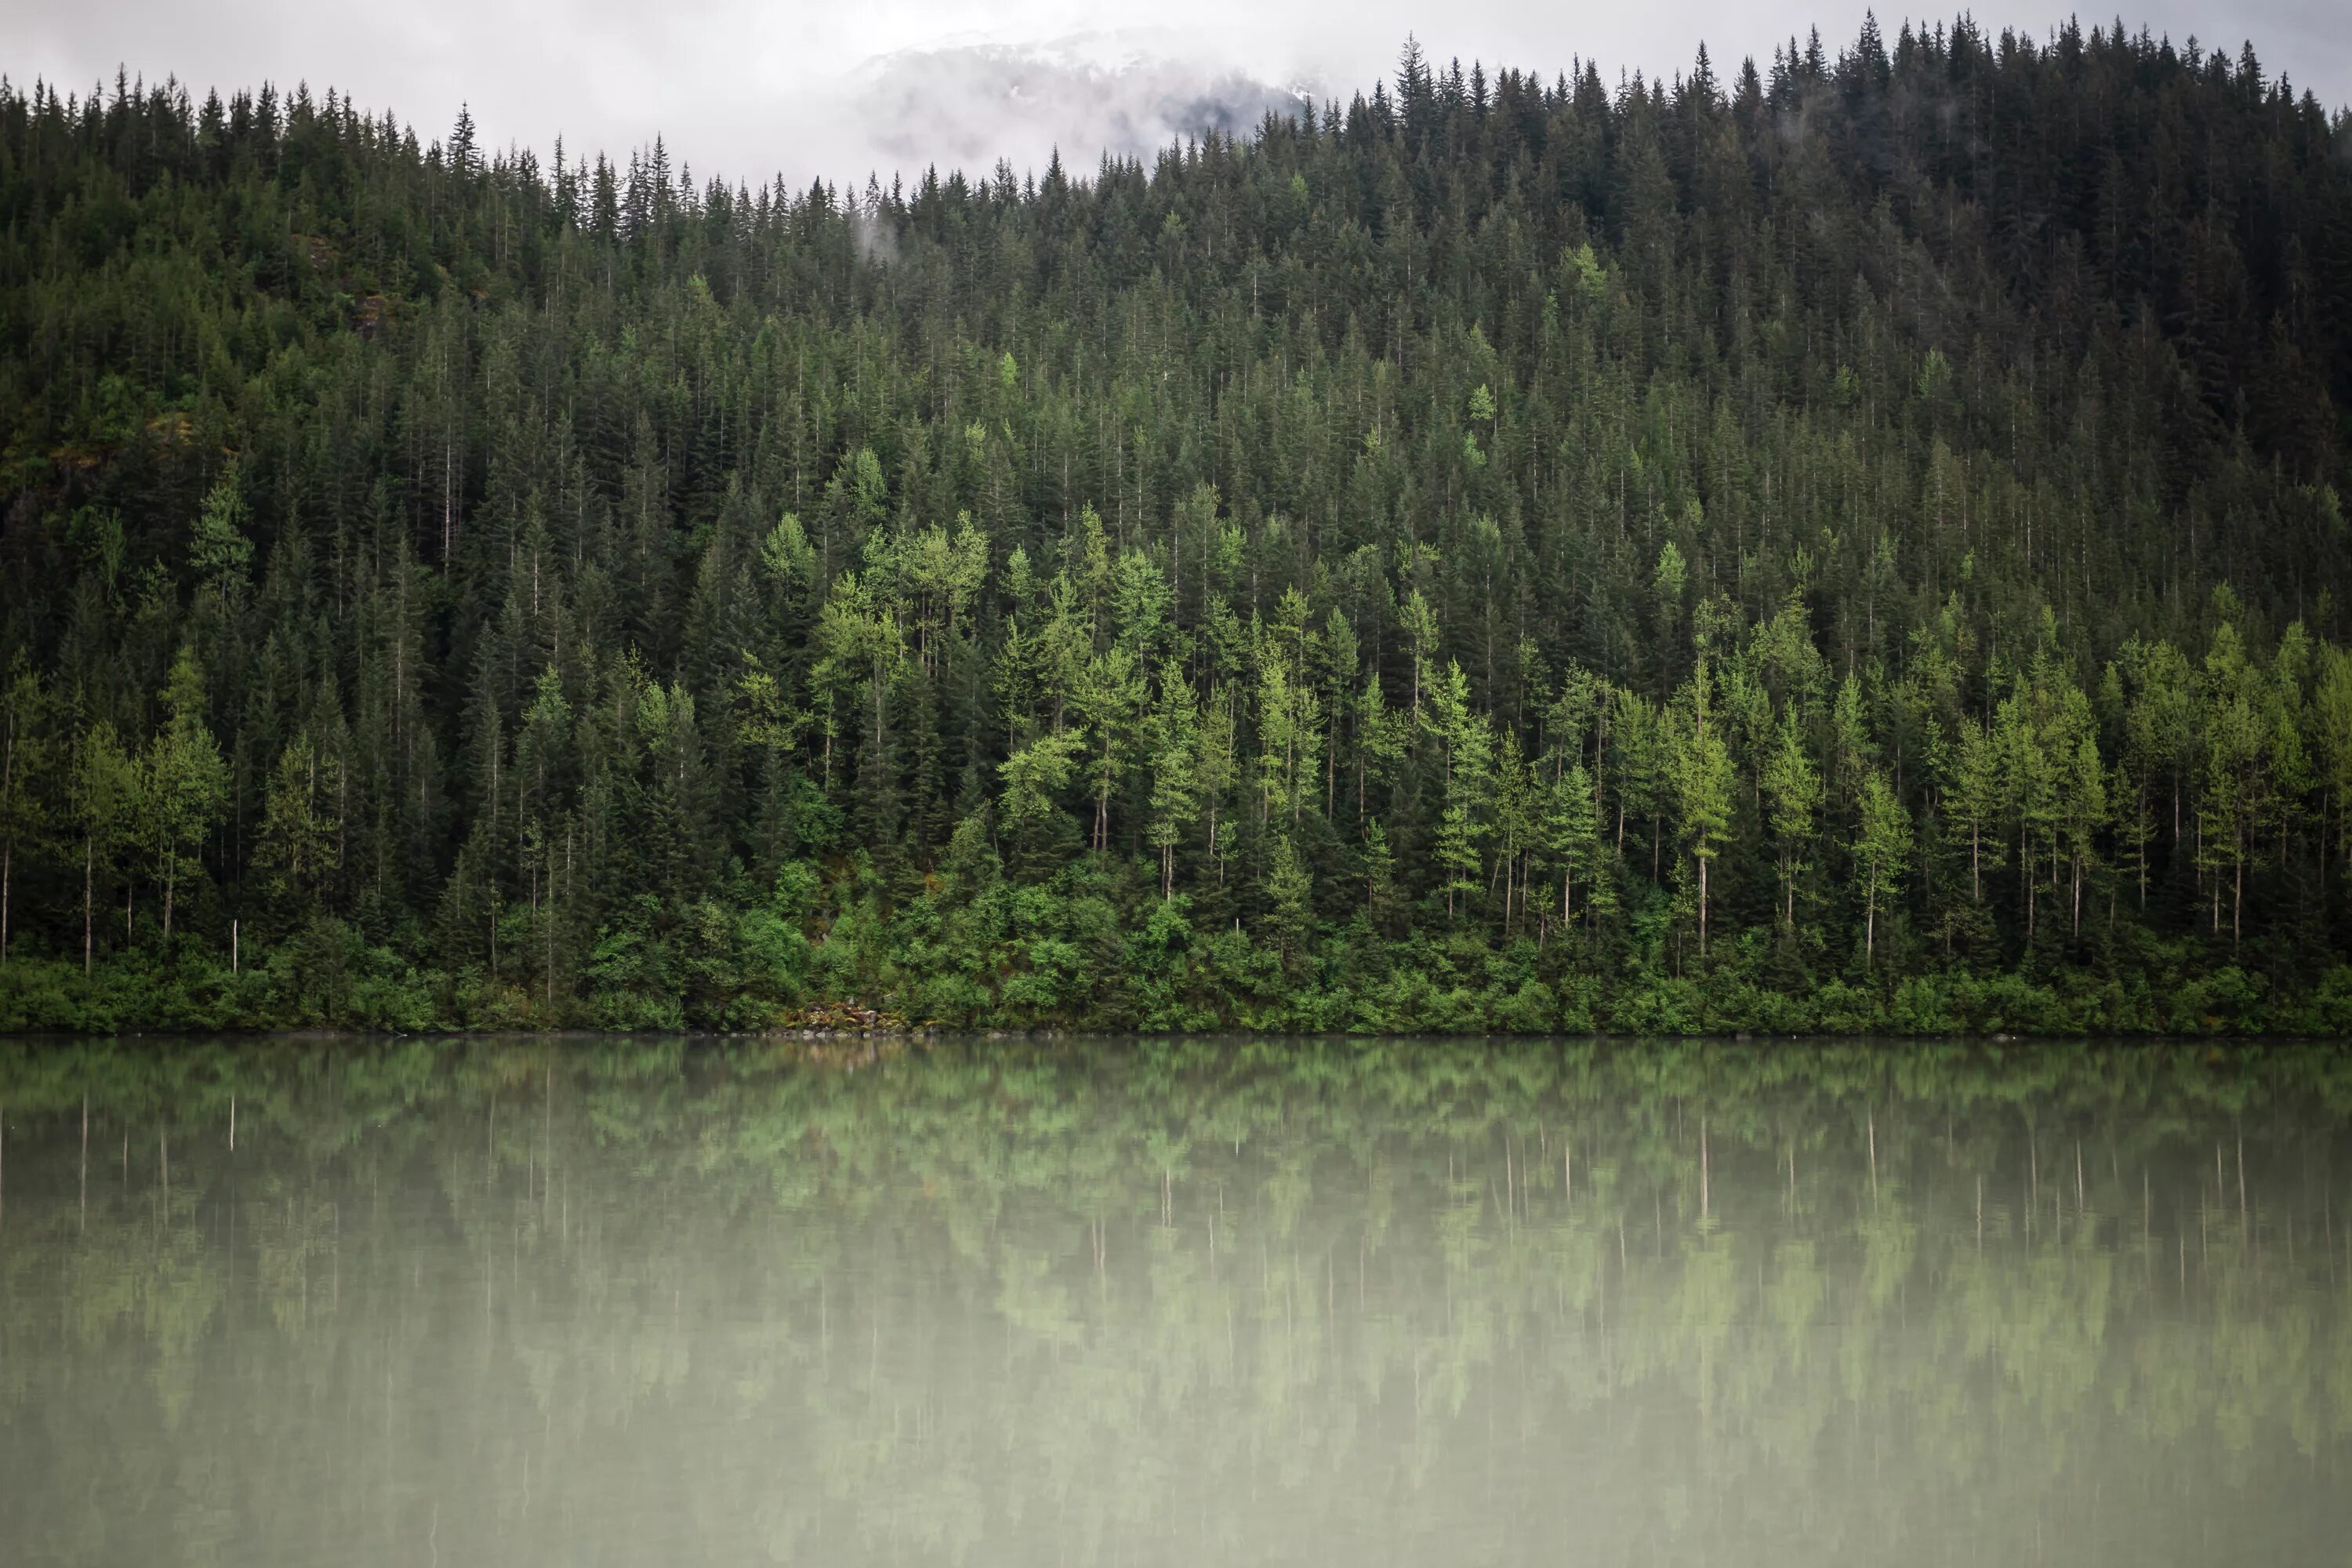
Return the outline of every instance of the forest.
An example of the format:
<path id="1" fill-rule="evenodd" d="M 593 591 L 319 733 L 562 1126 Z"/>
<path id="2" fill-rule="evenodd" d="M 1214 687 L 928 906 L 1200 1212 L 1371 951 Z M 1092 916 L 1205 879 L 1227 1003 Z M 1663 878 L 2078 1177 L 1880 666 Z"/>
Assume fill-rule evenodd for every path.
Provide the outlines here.
<path id="1" fill-rule="evenodd" d="M 0 88 L 0 1028 L 779 1029 L 827 1021 L 903 1026 L 1306 1032 L 2352 1032 L 2352 550 L 2343 510 L 2352 374 L 2352 112 L 2299 93 L 2256 58 L 2071 23 L 2040 40 L 1958 20 L 1797 41 L 1722 74 L 1705 52 L 1667 79 L 1441 64 L 1412 44 L 1367 93 L 1137 161 L 810 184 L 699 179 L 657 142 L 625 157 L 482 146 L 467 113 L 437 140 L 331 90 Z"/>

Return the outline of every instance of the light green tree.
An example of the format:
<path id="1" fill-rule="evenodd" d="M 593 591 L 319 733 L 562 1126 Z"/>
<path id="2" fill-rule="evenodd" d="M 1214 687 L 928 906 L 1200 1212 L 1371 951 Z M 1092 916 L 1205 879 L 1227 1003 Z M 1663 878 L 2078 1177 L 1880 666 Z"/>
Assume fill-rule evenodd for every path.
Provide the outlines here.
<path id="1" fill-rule="evenodd" d="M 1908 811 L 1891 788 L 1883 772 L 1874 768 L 1864 775 L 1862 793 L 1859 838 L 1854 851 L 1865 907 L 1865 963 L 1874 963 L 1875 917 L 1882 904 L 1900 895 L 1904 868 L 1913 844 L 1913 826 Z"/>
<path id="2" fill-rule="evenodd" d="M 1096 748 L 1091 765 L 1095 810 L 1090 844 L 1097 851 L 1108 848 L 1109 803 L 1118 779 L 1129 767 L 1139 740 L 1138 722 L 1149 700 L 1148 685 L 1133 654 L 1122 644 L 1116 643 L 1088 660 L 1074 697 L 1081 722 L 1092 732 Z"/>
<path id="3" fill-rule="evenodd" d="M 2205 663 L 2206 702 L 2200 727 L 2205 744 L 2199 808 L 2198 865 L 2210 882 L 2211 931 L 2218 938 L 2223 881 L 2230 884 L 2233 948 L 2242 936 L 2244 872 L 2262 818 L 2271 734 L 2263 712 L 2262 673 L 2247 659 L 2235 625 L 2226 621 L 2217 629 Z"/>
<path id="4" fill-rule="evenodd" d="M 1688 715 L 1687 727 L 1678 738 L 1671 763 L 1678 827 L 1685 847 L 1694 859 L 1697 880 L 1699 947 L 1702 957 L 1706 953 L 1709 909 L 1709 871 L 1729 834 L 1735 774 L 1719 723 L 1709 722 L 1710 679 L 1706 660 L 1702 655 L 1687 685 L 1685 707 Z"/>
<path id="5" fill-rule="evenodd" d="M 861 685 L 869 711 L 873 743 L 877 753 L 883 746 L 888 688 L 905 661 L 904 639 L 894 605 L 871 578 L 847 570 L 835 579 L 820 613 L 814 638 L 819 657 L 811 679 L 821 694 L 826 740 L 825 766 L 829 779 L 836 696 Z"/>
<path id="6" fill-rule="evenodd" d="M 1199 773 L 1201 725 L 1193 693 L 1178 668 L 1163 665 L 1148 729 L 1151 778 L 1150 841 L 1160 855 L 1162 900 L 1172 895 L 1176 847 L 1198 814 L 1200 802 Z"/>
<path id="7" fill-rule="evenodd" d="M 1541 850 L 1544 796 L 1526 759 L 1517 732 L 1506 727 L 1499 732 L 1495 797 L 1495 830 L 1497 840 L 1496 858 L 1504 887 L 1506 931 L 1511 930 L 1516 909 L 1522 911 L 1529 900 L 1524 886 L 1533 879 L 1533 859 Z"/>
<path id="8" fill-rule="evenodd" d="M 973 524 L 968 510 L 957 514 L 957 531 L 951 540 L 946 529 L 934 526 L 914 535 L 898 552 L 898 574 L 913 603 L 917 660 L 927 672 L 936 672 L 941 638 L 951 641 L 960 635 L 962 620 L 986 581 L 988 556 L 986 542 Z"/>
<path id="9" fill-rule="evenodd" d="M 1591 775 L 1580 761 L 1561 770 L 1548 790 L 1545 821 L 1548 846 L 1561 879 L 1560 919 L 1564 931 L 1575 921 L 1575 896 L 1580 877 L 1585 886 L 1588 910 L 1597 910 L 1601 892 L 1599 872 L 1603 850 L 1598 805 Z"/>
<path id="10" fill-rule="evenodd" d="M 2333 647 L 2325 649 L 2313 702 L 2315 727 L 2317 731 L 2320 774 L 2336 814 L 2336 831 L 2347 874 L 2352 874 L 2352 651 Z"/>
<path id="11" fill-rule="evenodd" d="M 190 562 L 216 598 L 225 604 L 246 586 L 253 549 L 252 542 L 242 531 L 246 511 L 241 493 L 238 465 L 233 458 L 223 469 L 205 494 L 190 534 Z"/>
<path id="12" fill-rule="evenodd" d="M 2021 678 L 2015 690 L 1997 706 L 1991 732 L 1999 761 L 1999 795 L 2004 820 L 2013 826 L 2018 847 L 2018 876 L 2028 942 L 2032 940 L 2038 923 L 2039 858 L 2035 845 L 2051 839 L 2054 830 L 2054 787 L 2042 726 L 2034 722 L 2032 692 Z"/>
<path id="13" fill-rule="evenodd" d="M 1615 846 L 1622 854 L 1626 818 L 1636 814 L 1649 819 L 1653 829 L 1651 875 L 1654 880 L 1660 874 L 1659 834 L 1669 784 L 1669 758 L 1661 709 L 1627 686 L 1612 690 L 1605 728 L 1608 765 L 1614 785 L 1615 804 L 1614 829 Z"/>
<path id="14" fill-rule="evenodd" d="M 787 510 L 761 543 L 760 557 L 773 591 L 783 596 L 807 588 L 814 579 L 816 565 L 815 553 L 797 514 Z"/>
<path id="15" fill-rule="evenodd" d="M 766 668 L 756 653 L 745 650 L 745 668 L 736 683 L 734 710 L 738 716 L 738 741 L 745 747 L 781 755 L 795 744 L 799 732 L 808 723 L 808 716 L 793 706 L 779 678 Z"/>
<path id="16" fill-rule="evenodd" d="M 1400 606 L 1400 618 L 1412 652 L 1412 680 L 1410 710 L 1412 722 L 1420 722 L 1423 690 L 1427 681 L 1428 667 L 1439 642 L 1438 618 L 1419 588 L 1411 589 Z"/>
<path id="17" fill-rule="evenodd" d="M 1494 782 L 1495 739 L 1490 720 L 1470 705 L 1467 679 L 1457 661 L 1449 660 L 1445 670 L 1432 682 L 1423 727 L 1436 738 L 1443 756 L 1443 805 L 1436 840 L 1436 858 L 1444 874 L 1448 918 L 1456 914 L 1458 898 L 1479 891 L 1485 844 L 1492 833 L 1491 808 Z"/>
<path id="18" fill-rule="evenodd" d="M 1277 948 L 1286 963 L 1293 963 L 1305 950 L 1313 927 L 1311 877 L 1287 834 L 1276 835 L 1266 871 L 1267 922 L 1276 938 Z"/>
<path id="19" fill-rule="evenodd" d="M 167 715 L 164 728 L 150 742 L 142 759 L 148 844 L 164 894 L 163 937 L 167 950 L 172 936 L 177 891 L 183 871 L 196 856 L 227 807 L 228 769 L 205 718 L 205 702 L 201 672 L 193 648 L 184 645 L 173 665 L 163 695 Z"/>
<path id="20" fill-rule="evenodd" d="M 1778 859 L 1782 896 L 1784 931 L 1794 931 L 1794 894 L 1798 877 L 1806 867 L 1822 795 L 1822 780 L 1804 744 L 1794 703 L 1785 707 L 1769 751 L 1764 755 L 1760 783 Z"/>
<path id="21" fill-rule="evenodd" d="M 1001 805 L 1001 816 L 1007 829 L 1042 823 L 1057 810 L 1055 795 L 1068 784 L 1086 741 L 1083 731 L 1068 729 L 1042 734 L 1015 751 L 999 768 L 1005 785 Z"/>
<path id="22" fill-rule="evenodd" d="M 321 755 L 305 729 L 283 748 L 268 780 L 254 863 L 272 893 L 289 903 L 318 898 L 333 866 L 335 825 L 331 814 L 331 803 L 339 794 L 338 760 Z"/>
<path id="23" fill-rule="evenodd" d="M 1986 727 L 1972 717 L 1962 720 L 1954 757 L 1952 783 L 1947 795 L 1947 807 L 1956 826 L 1969 839 L 1972 901 L 1982 902 L 1981 875 L 1988 861 L 1996 868 L 2000 864 L 2001 768 L 1999 744 Z"/>
<path id="24" fill-rule="evenodd" d="M 1408 714 L 1389 709 L 1376 670 L 1366 671 L 1361 689 L 1353 701 L 1355 782 L 1359 820 L 1367 815 L 1369 790 L 1373 782 L 1386 782 L 1404 755 L 1410 739 L 1412 721 Z"/>
<path id="25" fill-rule="evenodd" d="M 1207 839 L 1221 887 L 1223 881 L 1225 839 L 1221 830 L 1221 808 L 1240 777 L 1239 747 L 1231 703 L 1223 692 L 1213 690 L 1202 706 L 1196 773 L 1200 799 L 1206 815 Z"/>
<path id="26" fill-rule="evenodd" d="M 2130 689 L 2125 710 L 2125 755 L 2135 777 L 2151 785 L 2158 777 L 2169 781 L 2171 838 L 2177 844 L 2184 836 L 2183 804 L 2187 784 L 2201 760 L 2197 741 L 2199 718 L 2196 673 L 2185 655 L 2170 642 L 2134 639 L 2124 647 L 2119 658 Z"/>
<path id="27" fill-rule="evenodd" d="M 2073 742 L 2061 760 L 2057 784 L 2058 807 L 2071 869 L 2071 930 L 2079 935 L 2084 875 L 2095 861 L 2098 836 L 2107 827 L 2109 816 L 2105 773 L 2090 724 L 2070 725 Z M 2086 706 L 2080 716 L 2088 721 Z"/>
<path id="28" fill-rule="evenodd" d="M 94 944 L 94 897 L 97 874 L 101 866 L 110 868 L 134 836 L 143 810 L 142 799 L 143 782 L 137 761 L 121 746 L 111 722 L 101 721 L 85 729 L 76 742 L 68 804 L 74 826 L 82 837 L 84 868 L 83 910 L 85 974 L 90 972 Z"/>
<path id="29" fill-rule="evenodd" d="M 1359 639 L 1345 616 L 1335 607 L 1328 617 L 1323 637 L 1327 667 L 1323 698 L 1328 721 L 1323 748 L 1326 773 L 1324 811 L 1327 822 L 1336 812 L 1336 784 L 1343 723 L 1352 716 L 1351 684 L 1358 675 L 1360 661 Z"/>
<path id="30" fill-rule="evenodd" d="M 1281 658 L 1268 658 L 1260 661 L 1258 693 L 1259 785 L 1262 812 L 1265 819 L 1286 818 L 1295 829 L 1301 813 L 1307 784 L 1316 768 L 1316 753 L 1319 742 L 1319 705 L 1313 687 L 1297 679 Z"/>

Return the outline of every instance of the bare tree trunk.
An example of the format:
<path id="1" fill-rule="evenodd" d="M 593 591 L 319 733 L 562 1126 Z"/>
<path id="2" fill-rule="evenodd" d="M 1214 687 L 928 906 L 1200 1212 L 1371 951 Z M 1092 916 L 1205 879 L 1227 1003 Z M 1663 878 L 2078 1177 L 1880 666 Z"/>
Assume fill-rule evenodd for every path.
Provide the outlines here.
<path id="1" fill-rule="evenodd" d="M 1707 858 L 1699 856 L 1699 931 L 1701 956 L 1705 957 L 1707 947 L 1708 905 L 1708 884 Z"/>
<path id="2" fill-rule="evenodd" d="M 2233 951 L 2239 946 L 2242 934 L 2242 892 L 2244 856 L 2242 848 L 2234 858 L 2232 900 L 2232 942 Z"/>

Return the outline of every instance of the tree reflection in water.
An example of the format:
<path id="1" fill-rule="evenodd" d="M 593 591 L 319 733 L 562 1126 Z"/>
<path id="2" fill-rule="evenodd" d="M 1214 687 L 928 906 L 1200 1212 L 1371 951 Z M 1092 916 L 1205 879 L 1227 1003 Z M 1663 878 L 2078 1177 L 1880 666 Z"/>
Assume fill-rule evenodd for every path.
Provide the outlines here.
<path id="1" fill-rule="evenodd" d="M 843 1065 L 766 1043 L 574 1040 L 0 1045 L 0 1560 L 27 1563 L 810 1563 L 2226 1562 L 2318 1561 L 2352 1531 L 2344 1439 L 2352 1424 L 2352 1234 L 2332 1216 L 2352 1080 L 2343 1048 L 1221 1041 L 940 1042 Z"/>

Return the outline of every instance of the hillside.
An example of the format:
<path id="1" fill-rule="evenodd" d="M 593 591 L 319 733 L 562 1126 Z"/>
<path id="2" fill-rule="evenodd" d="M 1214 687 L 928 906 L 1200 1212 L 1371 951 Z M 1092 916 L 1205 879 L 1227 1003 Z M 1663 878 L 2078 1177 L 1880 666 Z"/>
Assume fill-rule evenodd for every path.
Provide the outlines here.
<path id="1" fill-rule="evenodd" d="M 2342 501 L 2352 385 L 2352 118 L 2287 92 L 2258 63 L 2071 26 L 2044 45 L 1959 24 L 1625 83 L 1403 59 L 1363 97 L 1136 162 L 802 190 L 686 179 L 660 146 L 625 159 L 488 155 L 465 121 L 436 142 L 330 93 L 0 95 L 0 656 L 8 662 L 0 796 L 6 914 L 0 1026 L 776 1026 L 831 1003 L 950 1026 L 1310 1029 L 2352 1029 L 2352 552 Z"/>

